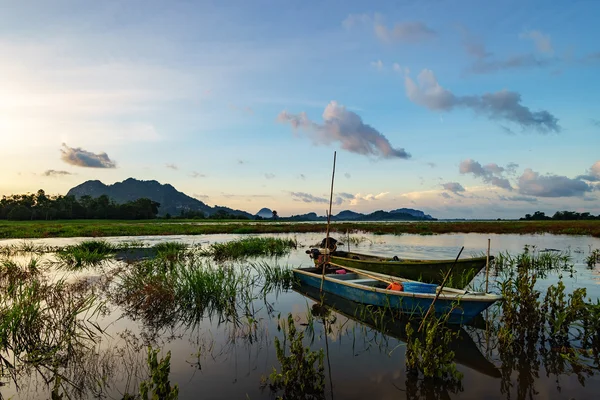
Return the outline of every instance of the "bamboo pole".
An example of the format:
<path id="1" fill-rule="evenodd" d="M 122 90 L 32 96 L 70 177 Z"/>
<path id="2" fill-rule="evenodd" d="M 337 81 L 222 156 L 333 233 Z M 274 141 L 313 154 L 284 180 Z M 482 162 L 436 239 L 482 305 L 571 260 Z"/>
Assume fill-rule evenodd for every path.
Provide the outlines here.
<path id="1" fill-rule="evenodd" d="M 488 293 L 489 277 L 489 269 L 490 253 L 491 239 L 488 238 L 487 256 L 486 261 L 486 281 L 485 292 Z"/>
<path id="2" fill-rule="evenodd" d="M 373 279 L 381 281 L 389 284 L 394 283 L 396 282 L 394 281 L 388 280 L 384 278 L 377 276 L 369 274 L 369 273 L 362 270 L 359 270 L 333 263 L 328 263 L 333 266 L 339 267 L 349 271 L 355 272 L 355 273 L 363 275 Z M 401 280 L 398 282 L 402 282 Z"/>
<path id="3" fill-rule="evenodd" d="M 464 249 L 464 246 L 462 246 L 452 266 L 448 271 L 441 285 L 440 284 L 440 288 L 437 292 L 435 297 L 423 319 L 419 327 L 418 332 L 420 332 L 426 319 L 434 307 L 434 305 L 445 286 L 446 282 L 450 275 L 459 258 L 461 254 Z"/>
<path id="4" fill-rule="evenodd" d="M 324 258 L 324 263 L 322 269 L 322 278 L 320 290 L 322 293 L 323 289 L 324 278 L 326 266 L 329 261 L 329 244 L 330 224 L 332 204 L 332 199 L 333 193 L 335 172 L 336 156 L 336 151 L 334 151 L 333 168 L 331 186 L 330 196 L 329 211 L 327 215 L 327 219 L 326 240 L 325 244 L 326 250 L 326 254 Z"/>

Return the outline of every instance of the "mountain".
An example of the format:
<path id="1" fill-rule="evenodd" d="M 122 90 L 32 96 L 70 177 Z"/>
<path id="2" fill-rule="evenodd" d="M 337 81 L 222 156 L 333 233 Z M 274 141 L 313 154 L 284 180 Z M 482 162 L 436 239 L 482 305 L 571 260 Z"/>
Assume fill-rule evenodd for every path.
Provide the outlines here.
<path id="1" fill-rule="evenodd" d="M 336 215 L 332 215 L 332 219 L 335 220 L 355 220 L 359 218 L 364 216 L 364 214 L 359 213 L 349 210 L 346 210 L 342 211 Z"/>
<path id="2" fill-rule="evenodd" d="M 430 216 L 422 217 L 413 215 L 408 213 L 393 211 L 388 212 L 381 210 L 379 210 L 369 214 L 364 215 L 357 219 L 359 221 L 408 221 L 431 220 L 437 220 Z"/>
<path id="3" fill-rule="evenodd" d="M 271 218 L 273 217 L 272 210 L 268 208 L 265 207 L 258 211 L 255 215 L 260 217 L 263 218 Z"/>
<path id="4" fill-rule="evenodd" d="M 399 208 L 401 209 L 391 210 L 390 213 L 402 213 L 412 215 L 412 216 L 424 219 L 431 220 L 436 220 L 430 215 L 426 214 L 422 211 L 408 208 Z"/>
<path id="5" fill-rule="evenodd" d="M 221 206 L 210 207 L 201 201 L 191 197 L 177 190 L 169 184 L 162 184 L 154 180 L 145 181 L 132 178 L 128 178 L 122 182 L 117 182 L 112 185 L 106 185 L 97 180 L 87 181 L 69 190 L 67 195 L 72 195 L 78 198 L 85 196 L 98 197 L 102 195 L 106 195 L 117 203 L 123 203 L 141 198 L 147 198 L 160 203 L 159 211 L 159 215 L 163 216 L 168 213 L 172 215 L 178 215 L 183 211 L 198 211 L 202 212 L 206 215 L 211 215 L 221 210 L 233 215 L 241 215 L 252 218 L 252 215 L 244 211 L 231 209 L 227 207 Z"/>

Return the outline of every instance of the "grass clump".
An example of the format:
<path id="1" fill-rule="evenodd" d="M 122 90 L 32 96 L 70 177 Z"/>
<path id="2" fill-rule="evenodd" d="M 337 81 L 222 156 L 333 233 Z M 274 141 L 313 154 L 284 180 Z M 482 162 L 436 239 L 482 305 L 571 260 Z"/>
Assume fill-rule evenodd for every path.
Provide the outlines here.
<path id="1" fill-rule="evenodd" d="M 105 241 L 99 240 L 88 240 L 75 245 L 63 247 L 56 252 L 56 256 L 59 262 L 71 270 L 78 270 L 96 266 L 109 259 L 118 251 L 118 247 L 111 244 Z"/>
<path id="2" fill-rule="evenodd" d="M 178 325 L 193 326 L 201 321 L 204 317 L 216 315 L 220 319 L 238 320 L 237 303 L 250 302 L 252 286 L 247 271 L 238 271 L 232 268 L 216 267 L 193 258 L 172 265 L 159 259 L 148 260 L 134 264 L 131 268 L 121 274 L 121 279 L 114 291 L 113 296 L 117 303 L 123 307 L 128 315 L 134 319 L 141 318 L 150 328 L 157 330 Z"/>
<path id="3" fill-rule="evenodd" d="M 251 268 L 255 270 L 263 281 L 263 286 L 261 291 L 263 294 L 275 291 L 275 292 L 286 291 L 290 289 L 294 282 L 294 275 L 292 269 L 288 267 L 284 267 L 277 264 L 273 265 L 263 261 L 263 262 L 250 264 Z"/>
<path id="4" fill-rule="evenodd" d="M 40 274 L 34 261 L 25 266 L 18 265 L 11 261 L 4 261 L 0 266 L 0 376 L 10 376 L 17 383 L 17 377 L 33 369 L 43 377 L 46 382 L 57 381 L 62 384 L 69 384 L 70 380 L 66 377 L 71 367 L 84 357 L 103 331 L 93 320 L 100 309 L 95 297 L 76 290 L 61 280 L 50 283 Z"/>
<path id="5" fill-rule="evenodd" d="M 297 331 L 291 312 L 287 319 L 287 335 L 284 321 L 284 340 L 283 345 L 276 336 L 275 340 L 276 354 L 281 366 L 281 371 L 273 370 L 269 377 L 262 377 L 263 388 L 267 386 L 275 393 L 283 393 L 277 399 L 325 399 L 324 353 L 323 348 L 316 352 L 304 347 L 303 343 L 304 333 Z M 285 343 L 289 340 L 290 355 L 286 355 Z"/>
<path id="6" fill-rule="evenodd" d="M 211 257 L 218 261 L 242 259 L 249 257 L 266 256 L 282 256 L 288 254 L 292 248 L 297 248 L 297 241 L 293 239 L 284 239 L 268 237 L 249 237 L 223 243 L 214 243 L 210 245 L 208 249 L 201 251 L 201 255 Z"/>

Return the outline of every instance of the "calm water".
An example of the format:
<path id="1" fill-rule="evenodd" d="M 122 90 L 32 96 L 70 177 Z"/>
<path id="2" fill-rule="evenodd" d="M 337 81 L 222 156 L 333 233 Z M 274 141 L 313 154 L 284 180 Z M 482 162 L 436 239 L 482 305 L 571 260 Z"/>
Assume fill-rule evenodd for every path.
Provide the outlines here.
<path id="1" fill-rule="evenodd" d="M 533 398 L 546 399 L 595 398 L 600 388 L 600 374 L 585 377 L 583 383 L 569 368 L 559 376 L 547 375 L 544 365 L 522 365 L 509 376 L 501 379 L 498 368 L 503 366 L 492 341 L 486 340 L 485 331 L 469 327 L 465 328 L 466 342 L 457 353 L 457 367 L 464 375 L 460 389 L 431 388 L 431 394 L 414 388 L 420 384 L 406 374 L 403 342 L 392 334 L 386 335 L 347 316 L 352 313 L 345 310 L 338 314 L 326 333 L 318 320 L 311 330 L 307 315 L 315 302 L 309 297 L 294 291 L 272 293 L 254 302 L 256 324 L 236 326 L 232 323 L 206 318 L 193 330 L 150 327 L 141 319 L 124 316 L 123 310 L 108 301 L 108 313 L 96 321 L 107 330 L 101 342 L 95 345 L 95 356 L 90 358 L 88 367 L 76 373 L 102 376 L 111 384 L 101 392 L 92 387 L 84 397 L 106 396 L 119 399 L 125 391 L 135 392 L 139 381 L 137 377 L 145 375 L 145 351 L 130 344 L 137 341 L 140 346 L 149 343 L 171 352 L 171 382 L 179 385 L 181 399 L 267 399 L 275 397 L 268 389 L 260 389 L 261 377 L 280 367 L 275 354 L 274 338 L 283 336 L 277 329 L 277 317 L 293 313 L 298 328 L 306 330 L 305 344 L 311 343 L 311 349 L 326 349 L 326 397 L 341 399 L 465 398 L 480 399 L 508 399 L 529 398 L 529 393 L 534 393 Z M 572 278 L 568 273 L 561 274 L 568 290 L 584 286 L 593 300 L 600 298 L 600 267 L 589 269 L 583 261 L 591 249 L 600 248 L 600 239 L 585 237 L 542 235 L 484 235 L 476 234 L 380 236 L 365 234 L 361 243 L 350 248 L 364 252 L 407 258 L 454 258 L 462 245 L 466 247 L 462 257 L 484 254 L 490 237 L 493 255 L 504 250 L 515 254 L 522 252 L 524 245 L 535 246 L 538 250 L 553 249 L 570 252 L 576 271 Z M 5 378 L 1 379 L 0 393 L 6 398 L 46 399 L 49 393 L 42 379 L 35 377 L 20 377 L 18 392 L 14 383 Z M 176 241 L 204 245 L 236 239 L 240 235 L 203 235 L 198 236 L 140 237 L 107 238 L 110 242 L 143 241 L 150 244 L 167 241 Z M 281 237 L 295 237 L 305 247 L 295 250 L 288 256 L 268 262 L 291 266 L 310 265 L 310 261 L 304 250 L 322 239 L 322 234 L 286 234 Z M 34 240 L 34 242 L 57 246 L 78 243 L 84 238 Z M 558 280 L 558 272 L 537 282 L 541 291 Z M 92 270 L 84 274 L 89 280 L 100 279 L 100 273 Z M 0 245 L 22 242 L 18 240 L 3 240 Z M 69 279 L 77 279 L 80 275 L 69 273 Z"/>

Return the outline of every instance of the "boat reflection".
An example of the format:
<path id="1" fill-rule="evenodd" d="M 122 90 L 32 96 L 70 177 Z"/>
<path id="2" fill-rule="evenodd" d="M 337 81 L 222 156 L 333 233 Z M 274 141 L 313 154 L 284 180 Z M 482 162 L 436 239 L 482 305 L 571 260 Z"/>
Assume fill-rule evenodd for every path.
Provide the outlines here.
<path id="1" fill-rule="evenodd" d="M 417 332 L 420 321 L 415 319 L 411 320 L 394 316 L 389 313 L 374 312 L 365 312 L 365 306 L 333 294 L 324 292 L 323 307 L 342 315 L 352 320 L 403 342 L 407 341 L 406 324 L 413 324 L 414 331 Z M 449 350 L 454 352 L 454 361 L 478 372 L 494 378 L 501 378 L 501 373 L 481 352 L 471 337 L 462 327 L 455 325 L 449 325 L 449 328 L 458 331 L 458 337 L 451 344 Z M 321 295 L 319 289 L 306 285 L 298 284 L 292 289 L 317 303 L 321 303 Z M 420 339 L 424 341 L 424 334 L 420 332 Z"/>

